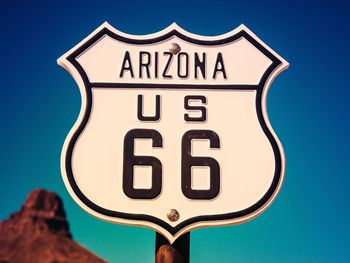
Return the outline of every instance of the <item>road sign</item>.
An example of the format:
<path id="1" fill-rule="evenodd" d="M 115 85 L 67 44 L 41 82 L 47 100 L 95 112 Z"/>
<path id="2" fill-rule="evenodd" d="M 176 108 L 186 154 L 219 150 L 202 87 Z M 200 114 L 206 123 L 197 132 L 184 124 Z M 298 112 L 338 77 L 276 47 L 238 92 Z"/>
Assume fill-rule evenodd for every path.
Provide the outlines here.
<path id="1" fill-rule="evenodd" d="M 116 223 L 149 227 L 164 235 L 171 242 L 188 231 L 201 227 L 237 224 L 253 219 L 269 206 L 281 188 L 285 167 L 285 160 L 282 147 L 269 122 L 266 109 L 267 91 L 273 79 L 282 71 L 288 67 L 288 63 L 273 51 L 243 25 L 231 32 L 220 36 L 208 37 L 191 34 L 174 24 L 155 34 L 140 36 L 125 34 L 104 23 L 78 45 L 58 59 L 58 63 L 68 70 L 78 84 L 82 98 L 81 112 L 65 142 L 62 153 L 61 166 L 64 182 L 73 199 L 87 212 L 101 219 Z"/>

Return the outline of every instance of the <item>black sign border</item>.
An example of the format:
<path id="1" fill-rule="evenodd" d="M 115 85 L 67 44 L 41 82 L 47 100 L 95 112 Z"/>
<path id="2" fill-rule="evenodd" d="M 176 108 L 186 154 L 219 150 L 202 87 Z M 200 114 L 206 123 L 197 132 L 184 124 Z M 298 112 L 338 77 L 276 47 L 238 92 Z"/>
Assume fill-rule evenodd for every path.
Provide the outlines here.
<path id="1" fill-rule="evenodd" d="M 66 58 L 78 71 L 85 85 L 86 97 L 86 106 L 82 121 L 72 136 L 67 148 L 65 159 L 65 167 L 69 183 L 77 197 L 89 208 L 103 215 L 122 219 L 147 221 L 160 226 L 170 232 L 173 236 L 187 226 L 197 222 L 224 220 L 229 220 L 246 216 L 253 213 L 261 208 L 268 202 L 275 192 L 281 179 L 281 153 L 274 137 L 268 127 L 263 117 L 261 100 L 264 87 L 269 77 L 282 63 L 280 60 L 250 35 L 244 29 L 231 36 L 217 40 L 199 40 L 185 35 L 175 29 L 161 36 L 148 39 L 135 39 L 129 38 L 119 35 L 104 27 L 73 52 Z M 256 109 L 259 122 L 273 149 L 275 160 L 275 171 L 272 183 L 265 195 L 255 204 L 243 210 L 235 212 L 216 215 L 204 215 L 191 218 L 184 221 L 174 227 L 160 219 L 149 215 L 125 213 L 106 209 L 96 204 L 87 198 L 78 187 L 73 175 L 71 163 L 74 146 L 77 140 L 84 129 L 89 119 L 92 105 L 92 87 L 96 88 L 101 87 L 105 88 L 110 87 L 116 88 L 120 87 L 127 88 L 143 88 L 192 89 L 209 89 L 256 90 Z M 81 54 L 105 35 L 126 43 L 139 45 L 156 43 L 170 38 L 174 36 L 194 44 L 214 46 L 225 44 L 244 38 L 248 41 L 273 62 L 264 73 L 258 85 L 192 85 L 164 84 L 141 84 L 109 83 L 91 83 L 82 67 L 76 59 Z"/>

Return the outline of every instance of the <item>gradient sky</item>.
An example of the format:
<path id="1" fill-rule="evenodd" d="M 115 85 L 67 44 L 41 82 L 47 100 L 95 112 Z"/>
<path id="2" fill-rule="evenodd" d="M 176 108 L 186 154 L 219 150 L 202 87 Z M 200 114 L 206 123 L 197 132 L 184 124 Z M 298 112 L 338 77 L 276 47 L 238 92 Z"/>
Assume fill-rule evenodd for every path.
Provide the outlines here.
<path id="1" fill-rule="evenodd" d="M 259 217 L 242 225 L 201 229 L 191 231 L 191 262 L 349 262 L 350 213 L 349 204 L 350 198 L 349 139 L 350 135 L 349 100 L 350 93 L 349 80 L 350 1 L 344 1 L 161 1 L 100 1 L 8 1 L 2 3 L 0 20 L 2 33 L 0 44 L 1 49 L 0 142 L 0 220 L 7 218 L 11 213 L 19 209 L 29 191 L 40 187 L 57 192 L 63 199 L 74 238 L 83 245 L 110 262 L 154 262 L 155 232 L 145 228 L 116 225 L 93 218 L 76 205 L 67 192 L 60 175 L 60 153 L 65 137 L 77 118 L 80 108 L 80 94 L 76 84 L 68 72 L 56 64 L 57 58 L 73 47 L 105 21 L 121 31 L 131 34 L 146 34 L 156 32 L 175 22 L 189 32 L 202 35 L 218 35 L 230 31 L 243 23 L 275 51 L 290 63 L 290 68 L 279 75 L 272 84 L 267 100 L 270 121 L 284 147 L 287 161 L 285 181 L 281 191 L 271 206 Z"/>

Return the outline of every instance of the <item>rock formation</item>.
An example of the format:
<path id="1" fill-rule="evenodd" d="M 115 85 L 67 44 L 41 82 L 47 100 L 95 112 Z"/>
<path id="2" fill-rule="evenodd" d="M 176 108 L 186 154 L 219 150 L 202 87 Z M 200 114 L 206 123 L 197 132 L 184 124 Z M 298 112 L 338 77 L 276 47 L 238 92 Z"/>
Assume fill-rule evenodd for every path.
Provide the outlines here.
<path id="1" fill-rule="evenodd" d="M 29 193 L 25 202 L 20 211 L 12 214 L 9 219 L 5 220 L 0 223 L 0 263 L 106 263 L 106 262 L 74 241 L 69 230 L 69 224 L 67 220 L 62 201 L 59 196 L 52 192 L 41 189 L 37 189 Z"/>

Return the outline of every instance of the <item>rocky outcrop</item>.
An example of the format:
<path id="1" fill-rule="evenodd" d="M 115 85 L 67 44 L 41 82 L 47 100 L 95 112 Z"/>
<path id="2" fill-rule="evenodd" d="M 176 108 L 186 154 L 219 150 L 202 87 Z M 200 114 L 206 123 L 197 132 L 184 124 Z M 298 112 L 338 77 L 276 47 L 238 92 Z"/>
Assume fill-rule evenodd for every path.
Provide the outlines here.
<path id="1" fill-rule="evenodd" d="M 0 263 L 104 263 L 106 262 L 74 241 L 69 229 L 69 224 L 67 220 L 62 201 L 58 195 L 53 192 L 47 191 L 43 189 L 38 189 L 29 193 L 27 198 L 20 211 L 12 214 L 9 219 L 5 220 L 0 223 Z"/>

